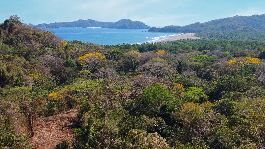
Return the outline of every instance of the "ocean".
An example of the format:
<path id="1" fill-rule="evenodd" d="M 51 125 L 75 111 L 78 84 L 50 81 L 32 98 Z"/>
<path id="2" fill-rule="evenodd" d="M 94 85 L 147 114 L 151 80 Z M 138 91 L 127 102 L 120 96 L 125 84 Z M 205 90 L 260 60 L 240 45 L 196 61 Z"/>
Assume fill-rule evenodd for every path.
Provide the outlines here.
<path id="1" fill-rule="evenodd" d="M 56 35 L 62 39 L 70 41 L 76 40 L 84 42 L 97 44 L 102 45 L 107 45 L 128 44 L 139 44 L 149 42 L 155 42 L 168 37 L 176 34 L 168 33 L 164 33 L 150 32 L 149 33 L 147 29 L 119 29 L 101 28 L 95 27 L 85 28 L 73 27 L 75 28 L 70 27 L 67 27 L 63 28 L 58 28 L 48 29 L 48 31 L 52 32 Z"/>

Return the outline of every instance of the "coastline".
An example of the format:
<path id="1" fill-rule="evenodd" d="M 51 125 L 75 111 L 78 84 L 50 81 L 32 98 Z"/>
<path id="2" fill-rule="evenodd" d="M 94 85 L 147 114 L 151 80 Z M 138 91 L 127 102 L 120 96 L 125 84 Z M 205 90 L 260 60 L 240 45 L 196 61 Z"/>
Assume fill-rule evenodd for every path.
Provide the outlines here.
<path id="1" fill-rule="evenodd" d="M 159 37 L 154 38 L 153 40 L 149 41 L 149 43 L 160 43 L 169 42 L 181 40 L 190 40 L 188 39 L 192 40 L 201 39 L 194 34 L 196 33 L 182 33 L 180 34 L 175 34 L 167 36 Z"/>

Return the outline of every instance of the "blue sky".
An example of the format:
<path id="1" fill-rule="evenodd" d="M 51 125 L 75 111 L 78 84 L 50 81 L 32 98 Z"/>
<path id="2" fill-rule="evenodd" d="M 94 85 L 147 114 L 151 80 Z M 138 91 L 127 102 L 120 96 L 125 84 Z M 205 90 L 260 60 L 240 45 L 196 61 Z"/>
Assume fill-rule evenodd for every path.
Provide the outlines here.
<path id="1" fill-rule="evenodd" d="M 0 0 L 0 20 L 1 22 L 11 15 L 16 14 L 26 23 L 38 24 L 39 23 L 50 22 L 71 21 L 79 19 L 92 19 L 104 21 L 116 21 L 123 18 L 127 18 L 142 21 L 151 26 L 178 25 L 184 25 L 196 22 L 203 22 L 214 19 L 238 15 L 242 15 L 265 14 L 265 0 Z"/>

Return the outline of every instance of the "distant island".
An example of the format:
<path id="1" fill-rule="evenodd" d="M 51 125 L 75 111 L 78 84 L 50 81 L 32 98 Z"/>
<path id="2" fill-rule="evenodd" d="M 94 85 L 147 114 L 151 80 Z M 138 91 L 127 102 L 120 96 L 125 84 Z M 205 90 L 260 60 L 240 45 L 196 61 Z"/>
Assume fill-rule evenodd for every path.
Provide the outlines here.
<path id="1" fill-rule="evenodd" d="M 221 19 L 214 20 L 203 23 L 196 23 L 184 26 L 175 26 L 173 25 L 160 28 L 153 27 L 149 29 L 149 32 L 162 32 L 183 33 L 196 33 L 196 36 L 198 36 L 202 38 L 212 39 L 245 40 L 260 40 L 265 39 L 265 15 L 255 15 L 251 16 L 237 16 Z"/>
<path id="2" fill-rule="evenodd" d="M 68 27 L 81 27 L 85 28 L 90 27 L 99 27 L 106 28 L 123 29 L 148 29 L 151 27 L 140 21 L 133 21 L 129 19 L 122 19 L 116 22 L 103 22 L 90 19 L 84 20 L 81 19 L 76 21 L 70 22 L 59 22 L 47 24 L 46 23 L 37 25 L 34 27 L 41 28 L 51 28 Z"/>

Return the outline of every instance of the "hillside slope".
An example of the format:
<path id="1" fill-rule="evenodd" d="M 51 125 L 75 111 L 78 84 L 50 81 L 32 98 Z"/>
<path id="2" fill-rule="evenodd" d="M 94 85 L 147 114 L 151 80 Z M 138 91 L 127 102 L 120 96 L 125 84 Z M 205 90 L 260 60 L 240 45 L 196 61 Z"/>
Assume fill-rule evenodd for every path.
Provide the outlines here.
<path id="1" fill-rule="evenodd" d="M 251 41 L 223 41 L 201 40 L 186 40 L 161 44 L 161 43 L 134 45 L 99 46 L 75 41 L 69 42 L 58 39 L 53 34 L 36 29 L 23 24 L 15 16 L 0 24 L 0 148 L 22 149 L 35 148 L 63 148 L 84 149 L 88 148 L 133 149 L 139 148 L 164 149 L 186 148 L 249 149 L 261 149 L 265 148 L 265 46 L 265 42 Z"/>
<path id="2" fill-rule="evenodd" d="M 152 32 L 168 32 L 189 33 L 196 33 L 202 37 L 213 39 L 227 39 L 248 40 L 257 40 L 264 39 L 265 37 L 265 15 L 255 15 L 251 16 L 237 16 L 228 18 L 213 20 L 208 22 L 202 23 L 196 23 L 184 26 L 168 26 L 161 28 L 150 28 L 149 31 Z"/>

